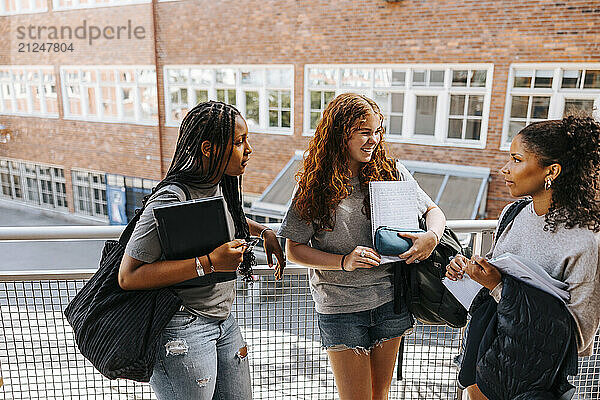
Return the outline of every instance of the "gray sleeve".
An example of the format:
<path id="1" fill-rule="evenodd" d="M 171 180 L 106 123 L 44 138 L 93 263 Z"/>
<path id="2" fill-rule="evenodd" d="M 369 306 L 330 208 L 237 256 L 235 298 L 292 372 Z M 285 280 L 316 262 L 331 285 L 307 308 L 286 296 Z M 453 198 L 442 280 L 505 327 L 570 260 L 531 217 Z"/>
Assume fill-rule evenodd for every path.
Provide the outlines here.
<path id="1" fill-rule="evenodd" d="M 136 225 L 132 235 L 126 246 L 125 253 L 133 258 L 141 261 L 145 263 L 151 263 L 160 259 L 162 254 L 162 250 L 159 239 L 153 212 L 155 207 L 181 201 L 177 194 L 171 191 L 166 191 L 165 193 L 158 195 L 147 203 L 146 207 Z"/>
<path id="2" fill-rule="evenodd" d="M 278 232 L 278 235 L 286 238 L 298 243 L 308 244 L 315 232 L 314 229 L 313 224 L 301 219 L 293 202 L 288 209 Z"/>
<path id="3" fill-rule="evenodd" d="M 416 183 L 416 188 L 417 209 L 422 217 L 430 208 L 438 206 L 434 202 L 420 186 Z M 406 167 L 399 162 L 397 162 L 396 165 L 399 172 L 403 179 L 407 181 L 416 181 L 414 178 L 406 168 Z"/>
<path id="4" fill-rule="evenodd" d="M 484 256 L 488 259 L 491 259 L 493 256 L 493 252 L 495 247 L 498 229 L 499 227 L 499 223 L 508 209 L 513 203 L 509 203 L 509 204 L 505 206 L 501 212 L 499 217 L 498 218 L 498 223 L 494 231 L 494 233 L 492 239 L 492 247 L 491 245 L 489 252 Z"/>

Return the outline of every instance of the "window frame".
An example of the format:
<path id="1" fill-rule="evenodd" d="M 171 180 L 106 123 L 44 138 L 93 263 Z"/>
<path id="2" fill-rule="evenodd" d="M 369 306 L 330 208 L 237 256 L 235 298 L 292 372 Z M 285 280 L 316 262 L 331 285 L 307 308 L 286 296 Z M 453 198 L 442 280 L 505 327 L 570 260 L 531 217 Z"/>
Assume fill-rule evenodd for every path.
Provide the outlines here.
<path id="1" fill-rule="evenodd" d="M 563 76 L 565 71 L 576 70 L 600 70 L 600 63 L 513 63 L 509 67 L 505 105 L 501 139 L 500 146 L 500 150 L 509 151 L 511 142 L 508 140 L 509 128 L 511 119 L 512 99 L 515 96 L 533 96 L 550 97 L 547 120 L 556 119 L 561 119 L 563 116 L 566 99 L 594 100 L 594 105 L 596 109 L 593 115 L 600 120 L 600 89 L 583 88 L 584 83 L 584 79 L 581 79 L 580 87 L 576 88 L 561 88 Z M 516 74 L 516 70 L 532 70 L 534 77 L 537 70 L 553 70 L 553 79 L 551 88 L 535 88 L 533 80 L 529 88 L 514 88 L 514 82 Z M 531 120 L 529 111 L 527 121 Z M 532 105 L 528 104 L 528 110 Z"/>
<path id="2" fill-rule="evenodd" d="M 6 11 L 6 0 L 0 0 L 0 16 L 20 15 L 27 14 L 33 14 L 46 12 L 48 11 L 47 2 L 43 2 L 44 6 L 41 8 L 35 8 L 35 4 L 35 0 L 15 0 L 16 6 L 16 11 Z M 33 3 L 34 5 L 31 9 L 25 10 L 22 9 L 22 3 L 29 2 L 29 4 Z"/>
<path id="3" fill-rule="evenodd" d="M 249 65 L 227 64 L 215 64 L 211 65 L 201 64 L 179 65 L 164 65 L 163 70 L 165 101 L 165 125 L 169 127 L 179 127 L 181 121 L 171 118 L 172 108 L 170 93 L 171 87 L 188 88 L 187 100 L 188 110 L 197 104 L 195 90 L 207 90 L 208 100 L 217 100 L 217 90 L 235 90 L 236 100 L 236 107 L 245 118 L 246 114 L 245 92 L 258 92 L 259 98 L 259 125 L 248 124 L 248 129 L 250 133 L 293 135 L 294 129 L 294 65 L 290 64 Z M 269 108 L 268 91 L 290 91 L 290 127 L 269 127 Z M 289 69 L 291 73 L 290 87 L 278 85 L 268 85 L 267 80 L 267 73 L 271 70 Z M 190 73 L 191 69 L 209 70 L 211 81 L 207 84 L 192 84 Z M 257 71 L 261 74 L 262 84 L 242 84 L 241 72 L 249 70 Z M 235 84 L 218 83 L 216 80 L 217 70 L 234 70 L 235 76 Z M 173 84 L 169 82 L 169 74 L 171 70 L 183 71 L 186 77 L 186 82 Z"/>
<path id="4" fill-rule="evenodd" d="M 99 220 L 107 222 L 109 218 L 108 217 L 107 183 L 106 174 L 105 172 L 90 170 L 79 168 L 71 168 L 71 181 L 73 196 L 73 202 L 74 212 L 79 215 L 83 215 L 87 217 L 92 217 Z M 89 191 L 89 196 L 85 200 L 90 206 L 90 211 L 89 213 L 84 210 L 81 210 L 78 203 L 80 199 L 77 191 L 77 187 L 86 187 Z M 77 184 L 75 177 L 76 173 L 81 174 L 87 174 L 87 186 Z M 94 196 L 94 188 L 104 192 L 104 201 L 97 201 Z M 104 183 L 95 183 L 92 178 L 93 174 L 104 177 Z M 101 209 L 106 210 L 106 214 L 96 212 L 96 204 L 99 204 Z"/>
<path id="5" fill-rule="evenodd" d="M 154 65 L 109 65 L 105 66 L 91 65 L 84 65 L 78 66 L 66 65 L 60 67 L 60 71 L 63 109 L 63 118 L 67 120 L 74 120 L 94 122 L 143 125 L 148 126 L 158 126 L 158 112 L 156 118 L 148 119 L 142 118 L 142 113 L 141 89 L 146 88 L 157 88 L 156 72 Z M 102 88 L 114 88 L 117 117 L 107 117 L 103 114 L 102 107 L 103 101 Z M 71 113 L 67 91 L 67 86 L 75 86 L 79 87 L 79 98 L 81 105 L 81 115 Z M 125 118 L 123 110 L 123 89 L 133 88 L 134 118 Z M 119 71 L 135 70 L 135 77 L 133 82 L 122 82 L 119 78 Z M 154 83 L 141 82 L 139 73 L 144 70 L 154 71 Z M 88 88 L 94 88 L 94 92 L 96 112 L 92 114 L 88 108 L 89 104 Z M 115 79 L 111 82 L 100 81 L 102 71 L 111 71 Z M 83 82 L 82 73 L 90 71 L 96 75 L 96 79 L 91 82 Z M 67 72 L 77 71 L 77 81 L 72 83 L 66 76 Z"/>
<path id="6" fill-rule="evenodd" d="M 67 194 L 66 185 L 65 170 L 62 166 L 31 161 L 2 157 L 0 160 L 7 162 L 7 167 L 0 167 L 0 172 L 8 173 L 10 177 L 11 196 L 7 196 L 0 192 L 0 197 L 28 204 L 43 209 L 53 209 L 61 211 L 68 212 L 68 208 L 69 200 Z M 48 195 L 48 189 L 43 189 L 42 180 L 50 183 L 50 195 L 52 199 L 51 203 L 44 200 L 44 194 Z M 19 184 L 20 196 L 17 196 L 14 182 L 15 178 L 19 178 Z M 43 169 L 48 169 L 50 172 L 49 176 L 40 172 Z M 65 191 L 57 191 L 57 184 L 61 184 Z M 56 174 L 54 170 L 62 170 L 62 176 Z M 60 204 L 59 198 L 62 198 L 64 204 Z M 25 169 L 29 166 L 29 170 Z"/>
<path id="7" fill-rule="evenodd" d="M 108 0 L 102 3 L 95 3 L 96 0 L 87 0 L 90 2 L 87 4 L 79 4 L 79 0 L 72 0 L 73 5 L 69 6 L 59 6 L 59 0 L 52 0 L 53 11 L 61 11 L 92 8 L 111 7 L 132 5 L 141 4 L 151 3 L 151 0 Z"/>
<path id="8" fill-rule="evenodd" d="M 10 73 L 10 79 L 0 77 L 0 115 L 9 115 L 28 116 L 57 119 L 59 118 L 59 107 L 57 75 L 53 65 L 0 65 L 0 70 Z M 17 86 L 24 85 L 25 89 L 25 98 L 27 105 L 27 111 L 13 111 L 17 109 Z M 46 90 L 45 75 L 51 75 L 53 80 L 49 85 L 54 85 L 56 92 L 56 96 L 48 96 Z M 34 110 L 34 87 L 38 89 L 39 100 L 40 104 L 40 111 Z M 56 112 L 48 112 L 48 99 L 52 99 L 56 104 Z M 33 72 L 38 72 L 38 81 L 34 82 L 27 76 Z M 16 78 L 16 71 L 22 71 L 25 78 L 21 81 Z M 4 103 L 6 99 L 10 101 L 11 105 L 11 110 L 6 112 Z M 7 99 L 4 98 L 4 90 L 5 86 L 12 93 Z"/>
<path id="9" fill-rule="evenodd" d="M 452 147 L 485 148 L 487 139 L 493 79 L 494 65 L 490 63 L 469 63 L 467 64 L 305 64 L 304 69 L 304 99 L 303 136 L 312 136 L 315 131 L 310 126 L 311 101 L 310 97 L 311 91 L 334 91 L 336 96 L 342 93 L 349 92 L 364 94 L 374 100 L 376 91 L 388 93 L 389 110 L 384 113 L 386 117 L 386 141 L 393 143 L 405 143 Z M 453 94 L 483 95 L 484 99 L 481 120 L 480 134 L 478 140 L 448 138 L 448 128 L 450 97 Z M 437 96 L 434 134 L 430 136 L 415 134 L 417 96 Z M 464 87 L 452 86 L 452 70 L 486 70 L 486 81 L 485 86 L 479 87 L 467 85 Z M 371 84 L 367 87 L 358 87 L 354 88 L 342 85 L 340 78 L 342 69 L 370 69 Z M 390 127 L 390 117 L 400 113 L 391 111 L 391 101 L 389 97 L 391 93 L 404 93 L 404 107 L 402 113 L 402 131 L 401 135 L 389 133 Z M 376 86 L 375 72 L 381 69 L 390 69 L 405 73 L 403 85 Z M 335 85 L 310 85 L 310 69 L 333 69 Z M 431 71 L 444 71 L 444 81 L 439 85 L 430 85 Z M 414 84 L 414 72 L 426 71 L 424 84 Z"/>

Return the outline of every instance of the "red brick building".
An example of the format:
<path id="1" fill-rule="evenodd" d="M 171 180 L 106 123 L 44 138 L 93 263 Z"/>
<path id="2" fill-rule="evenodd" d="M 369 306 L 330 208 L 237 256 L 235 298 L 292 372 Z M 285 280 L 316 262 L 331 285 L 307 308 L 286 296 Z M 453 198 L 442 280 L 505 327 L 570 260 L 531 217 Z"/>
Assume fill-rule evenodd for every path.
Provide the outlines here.
<path id="1" fill-rule="evenodd" d="M 249 197 L 260 195 L 300 149 L 304 150 L 321 112 L 330 98 L 344 91 L 362 92 L 376 100 L 386 115 L 388 148 L 393 156 L 412 162 L 406 164 L 451 218 L 495 217 L 510 198 L 497 171 L 508 156 L 506 150 L 514 133 L 530 122 L 561 117 L 570 107 L 591 110 L 600 104 L 600 1 L 470 1 L 436 0 L 242 1 L 0 0 L 0 198 L 107 219 L 113 201 L 126 201 L 130 213 L 136 200 L 168 169 L 182 115 L 199 100 L 217 99 L 236 104 L 249 122 L 254 155 L 245 177 L 245 190 Z M 283 171 L 281 177 L 290 185 L 292 173 Z M 270 188 L 280 197 L 290 189 Z"/>

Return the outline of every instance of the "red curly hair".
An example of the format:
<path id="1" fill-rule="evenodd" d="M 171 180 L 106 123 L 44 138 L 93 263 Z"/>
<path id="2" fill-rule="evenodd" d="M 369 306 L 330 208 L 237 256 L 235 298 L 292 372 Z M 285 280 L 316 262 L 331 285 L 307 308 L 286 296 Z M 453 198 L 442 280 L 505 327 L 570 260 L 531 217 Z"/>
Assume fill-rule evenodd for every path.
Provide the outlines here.
<path id="1" fill-rule="evenodd" d="M 308 222 L 316 224 L 319 230 L 332 230 L 335 223 L 335 210 L 342 200 L 350 195 L 352 191 L 350 180 L 350 160 L 348 142 L 356 128 L 372 113 L 380 117 L 380 125 L 381 139 L 369 162 L 363 164 L 359 171 L 360 188 L 365 194 L 363 213 L 369 216 L 369 206 L 368 185 L 369 181 L 397 180 L 398 176 L 394 160 L 386 156 L 383 135 L 383 115 L 375 102 L 365 96 L 352 93 L 345 93 L 334 98 L 327 106 L 305 153 L 303 169 L 296 175 L 298 187 L 294 200 L 294 204 L 301 218 Z"/>

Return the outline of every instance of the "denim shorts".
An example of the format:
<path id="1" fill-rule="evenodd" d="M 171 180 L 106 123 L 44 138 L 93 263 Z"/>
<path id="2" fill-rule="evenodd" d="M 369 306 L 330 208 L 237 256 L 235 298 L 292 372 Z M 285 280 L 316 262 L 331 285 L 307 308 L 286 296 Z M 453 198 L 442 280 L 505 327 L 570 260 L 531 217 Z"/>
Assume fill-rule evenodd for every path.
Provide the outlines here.
<path id="1" fill-rule="evenodd" d="M 402 307 L 403 312 L 399 314 L 394 313 L 392 301 L 373 309 L 353 313 L 325 314 L 317 313 L 322 347 L 328 350 L 345 350 L 350 349 L 370 351 L 375 346 L 387 340 L 400 337 L 414 326 L 414 318 L 406 307 Z"/>

